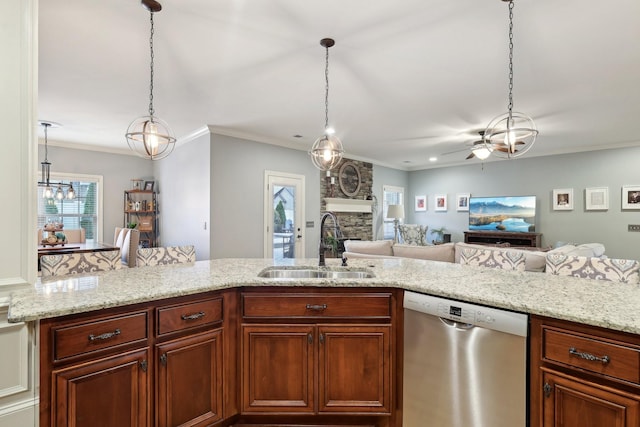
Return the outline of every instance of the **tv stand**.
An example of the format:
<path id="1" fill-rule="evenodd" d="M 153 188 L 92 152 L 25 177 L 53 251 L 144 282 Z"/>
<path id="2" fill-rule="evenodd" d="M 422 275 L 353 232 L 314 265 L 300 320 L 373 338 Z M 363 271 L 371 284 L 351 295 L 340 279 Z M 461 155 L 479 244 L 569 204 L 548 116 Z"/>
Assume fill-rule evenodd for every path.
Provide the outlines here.
<path id="1" fill-rule="evenodd" d="M 524 247 L 540 247 L 541 243 L 541 233 L 523 232 L 481 231 L 466 231 L 464 240 L 465 243 L 486 245 L 495 246 Z"/>

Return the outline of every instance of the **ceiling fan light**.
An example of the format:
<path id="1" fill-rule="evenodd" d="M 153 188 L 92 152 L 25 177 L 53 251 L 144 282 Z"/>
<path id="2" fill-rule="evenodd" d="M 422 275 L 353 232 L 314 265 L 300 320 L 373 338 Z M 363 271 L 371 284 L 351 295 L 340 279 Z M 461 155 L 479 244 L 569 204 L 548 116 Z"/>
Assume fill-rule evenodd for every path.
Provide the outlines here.
<path id="1" fill-rule="evenodd" d="M 483 160 L 487 159 L 491 154 L 491 152 L 487 147 L 483 146 L 480 147 L 472 149 L 472 152 L 477 159 Z"/>

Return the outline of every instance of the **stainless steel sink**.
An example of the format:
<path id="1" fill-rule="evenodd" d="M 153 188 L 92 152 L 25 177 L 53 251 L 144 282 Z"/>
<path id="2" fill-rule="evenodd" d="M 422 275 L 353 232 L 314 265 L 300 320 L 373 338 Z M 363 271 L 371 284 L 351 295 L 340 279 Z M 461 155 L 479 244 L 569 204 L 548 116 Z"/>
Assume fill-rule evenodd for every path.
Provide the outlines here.
<path id="1" fill-rule="evenodd" d="M 338 270 L 315 268 L 268 268 L 259 273 L 257 277 L 266 278 L 291 279 L 326 278 L 333 279 L 356 279 L 371 278 L 375 277 L 373 273 L 365 270 Z"/>

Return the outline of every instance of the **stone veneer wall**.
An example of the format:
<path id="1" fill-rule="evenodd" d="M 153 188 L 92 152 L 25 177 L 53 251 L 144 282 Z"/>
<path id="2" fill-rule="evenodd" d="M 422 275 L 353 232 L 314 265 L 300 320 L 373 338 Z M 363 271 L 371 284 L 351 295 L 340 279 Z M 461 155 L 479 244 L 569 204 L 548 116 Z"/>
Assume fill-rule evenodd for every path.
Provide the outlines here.
<path id="1" fill-rule="evenodd" d="M 373 168 L 371 163 L 364 162 L 348 159 L 343 159 L 337 167 L 330 171 L 330 176 L 335 178 L 335 183 L 332 185 L 326 175 L 326 171 L 320 171 L 320 182 L 321 212 L 325 213 L 326 209 L 325 197 L 364 199 L 372 195 L 373 175 Z M 338 219 L 342 233 L 345 238 L 358 238 L 362 240 L 373 240 L 373 213 L 334 212 Z M 341 167 L 346 162 L 350 162 L 354 164 L 358 167 L 361 178 L 361 184 L 358 194 L 352 197 L 346 196 L 341 190 L 338 181 L 338 174 Z"/>

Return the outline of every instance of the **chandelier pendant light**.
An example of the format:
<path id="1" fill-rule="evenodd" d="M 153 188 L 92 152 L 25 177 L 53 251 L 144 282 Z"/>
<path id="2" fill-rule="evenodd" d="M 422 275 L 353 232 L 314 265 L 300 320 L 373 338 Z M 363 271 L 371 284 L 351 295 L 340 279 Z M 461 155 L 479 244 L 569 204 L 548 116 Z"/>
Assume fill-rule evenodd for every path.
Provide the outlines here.
<path id="1" fill-rule="evenodd" d="M 44 127 L 45 145 L 44 143 L 45 153 L 45 157 L 43 162 L 41 162 L 41 179 L 38 183 L 38 187 L 43 187 L 43 198 L 50 200 L 56 199 L 61 200 L 66 198 L 71 199 L 75 199 L 75 192 L 71 183 L 57 182 L 52 182 L 50 179 L 50 170 L 51 164 L 48 160 L 48 128 L 53 127 L 59 127 L 61 124 L 45 121 L 40 121 L 39 124 Z M 66 188 L 66 194 L 63 188 Z M 56 188 L 54 192 L 54 187 Z"/>
<path id="2" fill-rule="evenodd" d="M 158 160 L 167 157 L 173 150 L 175 145 L 176 139 L 166 122 L 155 115 L 153 104 L 154 72 L 154 52 L 153 48 L 154 22 L 153 18 L 154 14 L 162 10 L 161 4 L 153 0 L 141 0 L 142 6 L 150 12 L 150 37 L 149 41 L 150 51 L 150 77 L 149 114 L 136 119 L 129 125 L 126 135 L 127 142 L 130 148 L 139 156 L 147 159 Z"/>
<path id="3" fill-rule="evenodd" d="M 324 47 L 326 51 L 325 60 L 325 134 L 315 141 L 309 153 L 313 163 L 316 167 L 322 171 L 327 171 L 336 167 L 340 162 L 343 157 L 344 151 L 342 143 L 339 138 L 333 134 L 333 130 L 329 128 L 328 113 L 329 79 L 329 48 L 335 45 L 335 41 L 330 38 L 325 38 L 320 41 L 320 45 Z"/>
<path id="4" fill-rule="evenodd" d="M 485 145 L 491 154 L 500 157 L 509 159 L 518 157 L 529 151 L 535 142 L 538 134 L 534 121 L 528 116 L 522 113 L 513 111 L 513 10 L 514 4 L 513 0 L 501 0 L 509 3 L 509 81 L 508 112 L 500 115 L 494 118 L 485 129 L 483 139 Z"/>

